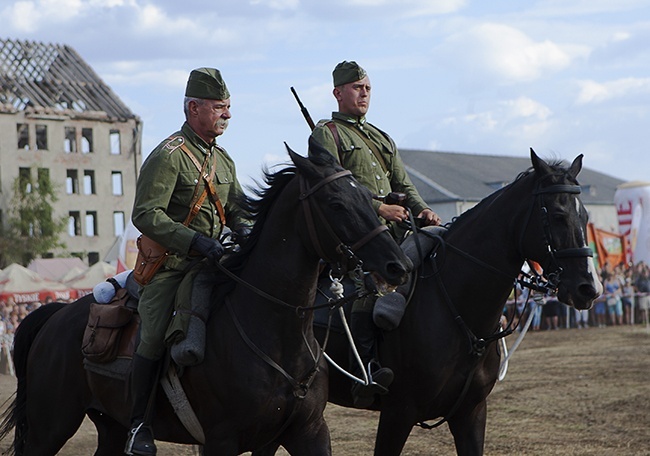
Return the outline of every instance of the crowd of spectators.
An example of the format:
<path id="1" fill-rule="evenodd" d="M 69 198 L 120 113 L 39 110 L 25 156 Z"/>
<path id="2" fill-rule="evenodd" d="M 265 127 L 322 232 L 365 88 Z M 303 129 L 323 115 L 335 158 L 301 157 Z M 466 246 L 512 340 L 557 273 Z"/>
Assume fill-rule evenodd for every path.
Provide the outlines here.
<path id="1" fill-rule="evenodd" d="M 650 308 L 650 266 L 642 261 L 634 265 L 619 264 L 614 267 L 606 263 L 600 272 L 600 276 L 604 292 L 595 302 L 591 310 L 581 310 L 571 309 L 553 297 L 545 296 L 536 300 L 528 299 L 529 289 L 517 288 L 515 306 L 514 294 L 505 306 L 505 316 L 516 324 L 522 314 L 533 313 L 531 330 L 554 329 L 569 327 L 577 328 L 600 327 L 619 325 L 626 325 L 645 322 Z M 42 302 L 16 303 L 11 297 L 6 300 L 0 300 L 0 337 L 13 334 L 22 320 L 33 310 L 41 306 Z"/>
<path id="2" fill-rule="evenodd" d="M 0 336 L 8 334 L 14 334 L 19 324 L 29 313 L 42 305 L 42 302 L 17 303 L 10 297 L 5 300 L 0 300 Z"/>
<path id="3" fill-rule="evenodd" d="M 643 323 L 648 324 L 648 313 L 650 309 L 650 266 L 642 261 L 634 265 L 621 263 L 613 267 L 607 262 L 600 272 L 600 278 L 603 285 L 603 294 L 594 301 L 593 307 L 589 310 L 579 310 L 571 308 L 552 296 L 537 296 L 537 300 L 527 299 L 528 294 L 527 290 L 518 289 L 516 303 L 513 295 L 505 305 L 505 316 L 516 324 L 522 314 L 526 317 L 521 319 L 522 325 L 531 312 L 533 316 L 530 330 L 550 330 L 564 328 L 575 328 L 602 327 Z"/>

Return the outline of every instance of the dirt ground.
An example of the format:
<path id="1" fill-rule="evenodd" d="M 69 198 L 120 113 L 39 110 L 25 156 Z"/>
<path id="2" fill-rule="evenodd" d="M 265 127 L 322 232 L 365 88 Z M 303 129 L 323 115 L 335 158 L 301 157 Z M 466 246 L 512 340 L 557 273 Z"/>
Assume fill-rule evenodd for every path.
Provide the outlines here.
<path id="1" fill-rule="evenodd" d="M 489 456 L 506 455 L 650 455 L 650 330 L 643 325 L 621 327 L 569 329 L 529 333 L 513 356 L 505 379 L 497 384 L 488 401 L 488 420 L 485 454 Z M 328 404 L 326 416 L 331 432 L 334 455 L 372 455 L 374 432 L 378 417 L 376 413 L 342 408 Z M 449 429 L 445 425 L 435 430 L 414 429 L 402 454 L 416 456 L 437 454 L 450 455 L 455 453 Z M 96 435 L 91 424 L 87 422 L 59 454 L 67 456 L 89 455 L 93 453 Z M 192 447 L 160 443 L 158 455 L 163 456 L 195 455 Z M 9 396 L 15 389 L 14 377 L 0 375 L 0 401 Z M 5 451 L 11 442 L 1 441 L 0 450 Z M 508 344 L 514 343 L 515 335 L 509 337 Z"/>

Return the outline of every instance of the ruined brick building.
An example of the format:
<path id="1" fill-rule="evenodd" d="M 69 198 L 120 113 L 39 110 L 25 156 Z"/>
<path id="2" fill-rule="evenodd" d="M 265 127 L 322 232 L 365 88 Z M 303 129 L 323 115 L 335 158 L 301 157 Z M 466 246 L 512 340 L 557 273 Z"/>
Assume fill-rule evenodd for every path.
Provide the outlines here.
<path id="1" fill-rule="evenodd" d="M 50 252 L 48 256 L 74 254 L 90 264 L 103 259 L 121 234 L 130 218 L 138 169 L 141 157 L 141 120 L 113 92 L 70 46 L 4 39 L 0 39 L 0 219 L 4 224 L 13 192 L 12 185 L 20 175 L 35 182 L 41 173 L 47 173 L 57 192 L 58 201 L 54 203 L 55 216 L 68 218 L 68 225 L 60 240 L 68 247 L 63 251 Z"/>

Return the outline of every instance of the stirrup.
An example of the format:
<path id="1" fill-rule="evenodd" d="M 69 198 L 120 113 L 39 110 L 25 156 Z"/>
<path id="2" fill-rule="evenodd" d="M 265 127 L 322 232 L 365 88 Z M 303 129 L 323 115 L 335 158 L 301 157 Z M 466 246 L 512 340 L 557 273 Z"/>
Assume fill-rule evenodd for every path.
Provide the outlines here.
<path id="1" fill-rule="evenodd" d="M 155 456 L 157 452 L 153 437 L 153 431 L 142 421 L 137 426 L 132 428 L 129 432 L 129 437 L 126 444 L 124 452 L 127 456 Z M 134 448 L 136 445 L 136 438 L 141 437 L 144 432 L 148 432 L 150 437 L 150 441 L 138 442 L 138 444 L 143 446 L 143 448 Z"/>

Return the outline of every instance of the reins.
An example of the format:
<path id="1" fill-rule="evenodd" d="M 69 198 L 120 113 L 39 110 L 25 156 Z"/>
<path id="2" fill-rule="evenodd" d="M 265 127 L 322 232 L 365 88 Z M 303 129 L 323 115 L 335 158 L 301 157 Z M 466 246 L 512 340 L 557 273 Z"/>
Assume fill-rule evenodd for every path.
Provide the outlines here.
<path id="1" fill-rule="evenodd" d="M 558 258 L 582 257 L 593 256 L 592 248 L 586 247 L 557 250 L 554 246 L 553 238 L 547 209 L 543 200 L 543 195 L 560 193 L 579 194 L 581 190 L 579 185 L 565 184 L 556 184 L 545 187 L 540 187 L 541 181 L 538 181 L 532 193 L 541 212 L 544 240 L 550 260 L 545 264 L 552 264 L 555 269 L 547 274 L 547 280 L 546 284 L 534 283 L 521 279 L 512 276 L 445 241 L 442 236 L 421 231 L 425 235 L 437 240 L 440 248 L 449 250 L 496 274 L 507 278 L 513 282 L 536 291 L 542 291 L 547 294 L 555 290 L 559 284 L 562 269 L 557 262 Z M 482 338 L 477 337 L 462 318 L 448 293 L 441 276 L 439 268 L 433 272 L 444 300 L 453 318 L 467 337 L 470 345 L 469 354 L 474 357 L 474 361 L 460 394 L 448 413 L 434 424 L 423 422 L 416 423 L 416 425 L 425 429 L 433 429 L 448 421 L 457 411 L 466 395 L 479 365 L 479 360 L 485 354 L 489 344 L 510 335 L 516 330 L 516 325 L 513 329 L 511 320 L 504 331 L 495 331 L 492 335 Z M 535 204 L 530 204 L 518 244 L 518 251 L 524 262 L 528 261 L 523 254 L 523 247 L 524 237 L 531 219 Z M 436 266 L 435 255 L 431 255 L 431 263 Z"/>
<path id="2" fill-rule="evenodd" d="M 334 251 L 340 256 L 344 263 L 338 269 L 346 269 L 350 264 L 354 264 L 355 268 L 361 268 L 362 261 L 353 253 L 379 234 L 388 229 L 386 225 L 381 225 L 372 230 L 351 246 L 344 244 L 336 234 L 328 222 L 319 206 L 312 204 L 310 197 L 326 185 L 340 178 L 353 175 L 349 170 L 343 170 L 328 176 L 310 188 L 305 177 L 297 173 L 300 184 L 300 193 L 299 197 L 305 218 L 310 239 L 315 250 L 322 259 L 332 262 L 340 263 L 325 253 L 316 228 L 314 213 L 318 215 L 320 226 L 324 227 L 329 238 L 335 245 Z M 233 308 L 229 298 L 226 297 L 226 307 L 241 338 L 252 351 L 267 364 L 280 373 L 292 386 L 294 399 L 304 399 L 320 370 L 319 365 L 327 343 L 327 337 L 323 346 L 319 346 L 318 353 L 315 354 L 306 336 L 306 328 L 304 324 L 301 334 L 304 343 L 307 348 L 314 363 L 302 380 L 297 380 L 253 342 L 246 333 Z M 360 297 L 356 295 L 331 301 L 324 305 L 306 307 L 302 306 L 294 306 L 254 286 L 229 270 L 220 263 L 215 264 L 220 271 L 233 280 L 259 296 L 275 304 L 294 310 L 299 318 L 303 319 L 307 311 L 313 311 L 324 307 L 335 308 Z M 295 411 L 297 403 L 295 401 L 291 413 L 277 434 L 278 436 L 288 426 Z"/>

